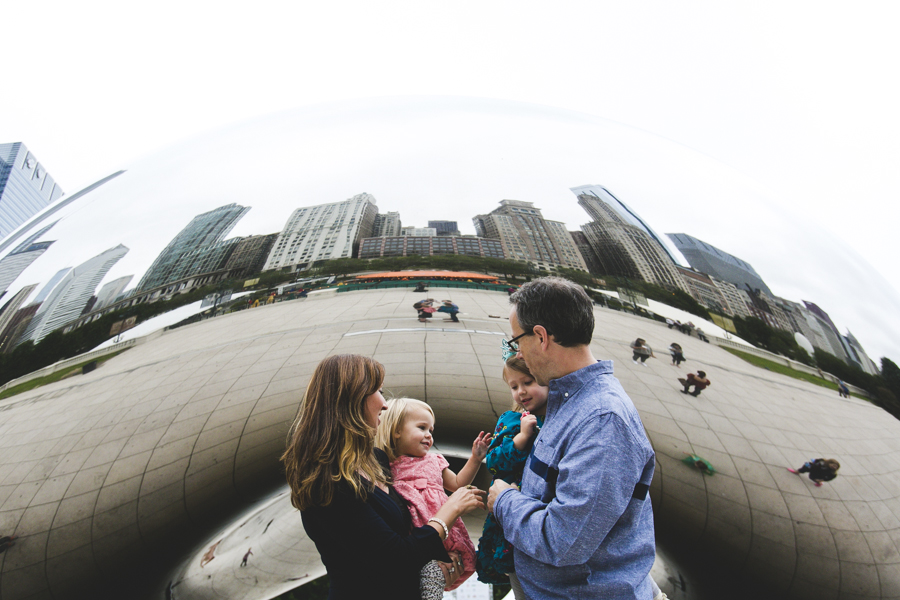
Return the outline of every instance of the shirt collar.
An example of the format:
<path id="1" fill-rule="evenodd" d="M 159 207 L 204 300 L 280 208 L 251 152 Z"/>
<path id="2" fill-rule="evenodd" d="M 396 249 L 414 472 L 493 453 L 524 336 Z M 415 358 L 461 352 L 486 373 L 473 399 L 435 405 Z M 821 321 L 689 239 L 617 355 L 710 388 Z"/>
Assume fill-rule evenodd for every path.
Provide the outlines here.
<path id="1" fill-rule="evenodd" d="M 613 363 L 609 360 L 603 360 L 556 379 L 551 380 L 549 383 L 550 394 L 555 396 L 557 394 L 563 394 L 563 400 L 580 390 L 585 384 L 601 375 L 613 373 Z"/>

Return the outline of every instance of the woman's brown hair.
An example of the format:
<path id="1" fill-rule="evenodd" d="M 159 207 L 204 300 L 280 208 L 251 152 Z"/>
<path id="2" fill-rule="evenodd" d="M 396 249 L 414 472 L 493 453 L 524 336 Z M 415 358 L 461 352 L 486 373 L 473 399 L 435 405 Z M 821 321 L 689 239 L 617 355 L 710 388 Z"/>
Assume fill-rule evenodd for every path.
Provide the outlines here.
<path id="1" fill-rule="evenodd" d="M 343 481 L 349 484 L 355 495 L 362 500 L 373 490 L 375 482 L 386 482 L 386 478 L 374 454 L 375 429 L 366 422 L 366 398 L 381 388 L 384 377 L 384 366 L 369 357 L 348 354 L 328 357 L 318 364 L 306 389 L 300 408 L 288 435 L 287 448 L 281 459 L 285 464 L 286 478 L 291 490 L 291 503 L 300 510 L 320 506 L 327 506 L 332 502 L 337 485 Z"/>

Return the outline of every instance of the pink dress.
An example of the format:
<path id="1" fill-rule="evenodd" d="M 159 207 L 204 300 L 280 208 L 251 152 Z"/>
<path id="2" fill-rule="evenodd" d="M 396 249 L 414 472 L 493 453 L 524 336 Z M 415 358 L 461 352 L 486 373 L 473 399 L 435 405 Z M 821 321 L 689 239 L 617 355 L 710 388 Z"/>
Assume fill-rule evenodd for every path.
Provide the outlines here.
<path id="1" fill-rule="evenodd" d="M 401 456 L 391 464 L 394 489 L 408 502 L 414 527 L 425 526 L 428 519 L 432 517 L 447 500 L 443 485 L 442 471 L 450 465 L 442 455 L 429 453 L 422 457 Z M 453 586 L 446 589 L 451 590 L 458 587 L 475 572 L 475 548 L 461 519 L 452 524 L 448 523 L 449 537 L 443 542 L 447 551 L 455 551 L 460 554 L 462 561 L 462 574 Z"/>

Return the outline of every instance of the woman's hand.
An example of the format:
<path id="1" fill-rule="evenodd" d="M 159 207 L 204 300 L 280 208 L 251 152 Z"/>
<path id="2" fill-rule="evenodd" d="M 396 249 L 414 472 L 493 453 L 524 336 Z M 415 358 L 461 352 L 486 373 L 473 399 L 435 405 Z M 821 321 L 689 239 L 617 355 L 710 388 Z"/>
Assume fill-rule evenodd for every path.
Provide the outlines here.
<path id="1" fill-rule="evenodd" d="M 448 497 L 445 503 L 432 517 L 443 520 L 447 525 L 448 528 L 452 527 L 458 518 L 477 509 L 484 509 L 484 499 L 487 493 L 471 485 L 461 487 Z M 439 534 L 443 534 L 443 528 L 438 524 L 431 522 L 429 524 L 439 532 Z"/>
<path id="2" fill-rule="evenodd" d="M 461 575 L 462 571 L 462 562 L 459 553 L 455 552 L 449 552 L 452 563 L 438 562 L 443 572 L 445 581 L 445 588 L 452 586 Z"/>
<path id="3" fill-rule="evenodd" d="M 492 437 L 491 433 L 486 433 L 482 431 L 474 440 L 472 448 L 472 456 L 480 461 L 486 457 Z"/>

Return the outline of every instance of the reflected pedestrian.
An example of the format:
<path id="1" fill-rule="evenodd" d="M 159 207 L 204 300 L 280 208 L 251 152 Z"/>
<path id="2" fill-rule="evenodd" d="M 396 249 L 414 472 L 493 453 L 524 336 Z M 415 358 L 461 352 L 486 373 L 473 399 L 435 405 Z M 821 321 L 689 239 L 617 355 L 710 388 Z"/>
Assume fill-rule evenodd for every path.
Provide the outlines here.
<path id="1" fill-rule="evenodd" d="M 643 338 L 637 338 L 631 345 L 633 352 L 633 362 L 642 366 L 646 366 L 646 360 L 649 358 L 655 358 L 652 348 L 649 346 Z"/>
<path id="2" fill-rule="evenodd" d="M 850 396 L 849 388 L 842 380 L 838 380 L 838 391 L 840 396 L 845 398 L 849 398 Z"/>
<path id="3" fill-rule="evenodd" d="M 203 568 L 207 564 L 212 561 L 215 557 L 215 551 L 217 547 L 221 542 L 221 540 L 213 544 L 202 557 L 200 563 L 200 567 Z"/>
<path id="4" fill-rule="evenodd" d="M 679 378 L 678 381 L 682 384 L 684 388 L 681 392 L 685 394 L 689 394 L 695 397 L 699 396 L 702 390 L 710 386 L 711 384 L 710 380 L 706 378 L 706 374 L 703 370 L 698 370 L 696 375 L 692 373 L 688 374 L 687 378 Z M 691 393 L 690 389 L 691 387 L 695 388 Z"/>
<path id="5" fill-rule="evenodd" d="M 686 360 L 683 354 L 683 350 L 681 346 L 677 343 L 672 343 L 668 349 L 672 358 L 672 364 L 680 368 L 680 364 Z"/>
<path id="6" fill-rule="evenodd" d="M 246 566 L 250 555 L 252 555 L 252 547 L 247 549 L 249 550 L 243 555 L 243 557 L 242 561 L 240 565 L 242 567 Z"/>
<path id="7" fill-rule="evenodd" d="M 459 321 L 457 315 L 459 311 L 459 307 L 450 300 L 444 300 L 441 307 L 437 309 L 438 312 L 442 312 L 450 314 L 450 321 L 458 323 Z"/>
<path id="8" fill-rule="evenodd" d="M 838 461 L 834 459 L 817 458 L 806 462 L 799 470 L 788 468 L 787 470 L 795 474 L 800 475 L 804 473 L 809 473 L 809 479 L 812 480 L 817 487 L 821 486 L 823 482 L 830 481 L 836 478 L 840 465 Z"/>

